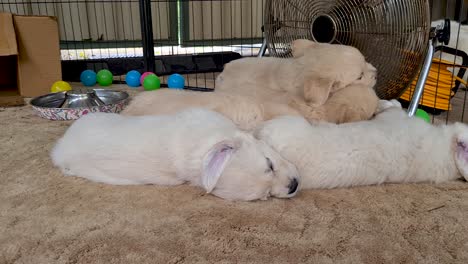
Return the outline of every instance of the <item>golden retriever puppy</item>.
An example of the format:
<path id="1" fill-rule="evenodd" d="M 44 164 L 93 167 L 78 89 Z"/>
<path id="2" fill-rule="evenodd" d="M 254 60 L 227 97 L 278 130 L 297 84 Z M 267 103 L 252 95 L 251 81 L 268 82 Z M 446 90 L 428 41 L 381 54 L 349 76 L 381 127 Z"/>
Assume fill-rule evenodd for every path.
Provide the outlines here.
<path id="1" fill-rule="evenodd" d="M 319 121 L 325 121 L 338 124 L 366 120 L 370 119 L 375 113 L 379 102 L 379 99 L 373 88 L 376 82 L 376 70 L 373 66 L 369 64 L 369 69 L 360 80 L 330 95 L 329 99 L 322 105 L 317 107 L 310 107 L 304 100 L 298 99 L 292 99 L 289 106 L 300 113 L 305 118 L 310 122 Z"/>
<path id="2" fill-rule="evenodd" d="M 317 121 L 326 121 L 332 123 L 343 123 L 352 122 L 370 119 L 375 113 L 379 102 L 379 99 L 373 88 L 376 83 L 377 69 L 367 62 L 367 70 L 364 71 L 362 77 L 346 87 L 331 94 L 327 101 L 323 105 L 316 107 L 310 106 L 306 101 L 295 98 L 288 104 L 296 110 L 310 122 Z M 301 57 L 309 50 L 313 49 L 314 42 L 306 40 L 297 40 L 292 46 L 292 51 L 293 57 Z"/>
<path id="3" fill-rule="evenodd" d="M 369 120 L 338 125 L 327 123 L 311 125 L 301 117 L 291 117 L 285 116 L 273 119 L 260 126 L 254 135 L 271 146 L 286 159 L 296 165 L 301 177 L 301 189 L 323 189 L 381 184 L 386 183 L 411 183 L 426 182 L 439 183 L 461 179 L 468 179 L 468 125 L 461 123 L 435 126 L 415 117 L 409 117 L 397 100 L 387 101 L 382 100 L 379 104 L 379 112 L 373 119 Z"/>
<path id="4" fill-rule="evenodd" d="M 229 120 L 220 114 L 206 109 L 190 108 L 171 115 L 143 116 L 133 117 L 110 113 L 91 113 L 75 121 L 58 141 L 51 152 L 52 162 L 67 176 L 78 176 L 92 181 L 118 185 L 134 185 L 151 184 L 172 186 L 186 183 L 204 188 L 206 192 L 225 199 L 250 201 L 259 199 L 264 200 L 269 197 L 288 198 L 296 195 L 300 182 L 296 167 L 284 159 L 263 142 L 254 138 L 252 134 L 240 130 Z"/>
<path id="5" fill-rule="evenodd" d="M 259 58 L 243 58 L 227 63 L 223 71 L 216 80 L 216 87 L 215 92 L 221 92 L 249 96 L 261 101 L 288 103 L 289 97 L 277 97 L 277 92 L 285 92 L 297 98 L 302 98 L 310 107 L 317 107 L 323 105 L 328 99 L 330 94 L 334 93 L 360 80 L 370 70 L 369 65 L 360 51 L 352 46 L 318 43 L 307 40 L 300 39 L 292 42 L 292 48 L 293 58 L 275 58 L 271 57 Z"/>
<path id="6" fill-rule="evenodd" d="M 198 107 L 208 109 L 220 113 L 232 121 L 242 130 L 252 130 L 259 124 L 264 121 L 280 115 L 301 115 L 295 110 L 286 104 L 280 104 L 268 102 L 259 102 L 252 98 L 238 95 L 209 92 L 201 92 L 167 89 L 160 89 L 162 90 L 142 92 L 136 95 L 121 113 L 123 115 L 135 116 L 148 115 L 155 115 L 174 114 L 186 108 Z"/>

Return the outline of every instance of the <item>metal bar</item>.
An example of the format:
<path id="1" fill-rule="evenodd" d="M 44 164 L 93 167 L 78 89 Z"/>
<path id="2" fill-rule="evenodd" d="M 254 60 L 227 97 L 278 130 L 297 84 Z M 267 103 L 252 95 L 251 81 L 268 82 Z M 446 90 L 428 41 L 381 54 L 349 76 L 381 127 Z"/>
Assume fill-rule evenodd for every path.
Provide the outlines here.
<path id="1" fill-rule="evenodd" d="M 140 19 L 142 35 L 142 41 L 143 51 L 144 65 L 145 71 L 155 72 L 155 58 L 154 54 L 153 31 L 152 27 L 151 4 L 151 0 L 139 0 L 140 8 Z"/>
<path id="2" fill-rule="evenodd" d="M 265 55 L 267 46 L 267 40 L 265 37 L 263 40 L 262 46 L 261 44 L 260 50 L 257 56 L 258 57 L 263 57 Z"/>
<path id="3" fill-rule="evenodd" d="M 434 41 L 430 40 L 428 46 L 428 52 L 425 59 L 424 63 L 418 78 L 417 84 L 416 84 L 414 93 L 410 104 L 408 108 L 408 114 L 410 117 L 415 115 L 416 112 L 422 95 L 427 78 L 431 66 L 434 53 L 434 47 L 433 42 Z"/>
<path id="4" fill-rule="evenodd" d="M 460 14 L 462 10 L 462 1 L 460 0 L 456 0 L 455 3 L 455 9 L 454 20 L 456 21 L 460 21 Z"/>

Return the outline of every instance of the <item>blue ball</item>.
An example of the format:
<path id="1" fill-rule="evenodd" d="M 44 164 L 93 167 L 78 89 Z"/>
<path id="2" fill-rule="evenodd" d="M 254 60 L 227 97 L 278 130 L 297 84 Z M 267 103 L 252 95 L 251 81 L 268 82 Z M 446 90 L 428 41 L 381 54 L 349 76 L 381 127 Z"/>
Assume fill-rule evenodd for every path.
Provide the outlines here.
<path id="1" fill-rule="evenodd" d="M 140 81 L 141 75 L 138 71 L 134 70 L 130 71 L 126 74 L 125 80 L 128 86 L 129 85 L 131 87 L 139 87 L 140 85 Z"/>
<path id="2" fill-rule="evenodd" d="M 185 85 L 185 80 L 183 76 L 179 74 L 173 74 L 169 76 L 168 81 L 168 87 L 174 89 L 183 89 Z"/>
<path id="3" fill-rule="evenodd" d="M 80 81 L 81 81 L 83 85 L 88 86 L 93 86 L 96 84 L 97 80 L 97 74 L 92 70 L 86 70 L 82 72 L 80 76 Z"/>

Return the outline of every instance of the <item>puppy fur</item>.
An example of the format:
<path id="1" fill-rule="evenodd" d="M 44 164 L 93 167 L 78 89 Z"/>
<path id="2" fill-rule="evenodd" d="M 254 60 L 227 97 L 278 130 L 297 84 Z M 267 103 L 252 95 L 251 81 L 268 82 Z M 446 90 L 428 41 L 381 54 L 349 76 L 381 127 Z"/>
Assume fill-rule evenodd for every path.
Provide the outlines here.
<path id="1" fill-rule="evenodd" d="M 367 71 L 360 81 L 358 81 L 330 95 L 329 99 L 322 105 L 317 107 L 312 107 L 308 105 L 302 100 L 296 98 L 291 100 L 289 106 L 300 113 L 305 118 L 310 122 L 324 121 L 337 124 L 367 120 L 371 118 L 376 112 L 379 101 L 379 99 L 373 88 L 376 82 L 376 70 L 373 66 L 369 64 L 369 71 Z"/>
<path id="2" fill-rule="evenodd" d="M 250 131 L 264 121 L 280 115 L 300 115 L 297 111 L 288 105 L 268 102 L 261 102 L 249 97 L 230 94 L 207 92 L 182 91 L 169 89 L 160 89 L 162 90 L 144 92 L 140 93 L 133 98 L 129 104 L 121 113 L 123 115 L 133 116 L 146 115 L 151 115 L 174 114 L 186 108 L 198 107 L 208 109 L 220 113 L 235 123 L 240 129 Z"/>
<path id="3" fill-rule="evenodd" d="M 328 99 L 330 94 L 334 93 L 359 80 L 368 71 L 369 67 L 360 51 L 353 47 L 344 45 L 317 43 L 307 40 L 299 39 L 292 43 L 293 58 L 275 58 L 271 57 L 257 58 L 242 58 L 226 64 L 223 71 L 216 80 L 216 91 L 226 92 L 236 94 L 250 96 L 262 101 L 270 101 L 282 103 L 289 103 L 290 98 L 286 96 L 278 96 L 278 92 L 283 92 L 302 99 L 311 107 L 317 107 L 323 105 Z"/>
<path id="4" fill-rule="evenodd" d="M 89 114 L 74 122 L 55 146 L 51 153 L 53 163 L 62 170 L 65 175 L 74 175 L 98 182 L 120 185 L 143 184 L 176 185 L 187 183 L 204 188 L 207 192 L 228 200 L 247 200 L 266 199 L 270 196 L 285 198 L 296 195 L 298 174 L 295 166 L 285 160 L 262 141 L 257 140 L 250 134 L 238 130 L 232 122 L 219 114 L 208 110 L 193 108 L 171 115 L 132 117 L 106 113 Z"/>
<path id="5" fill-rule="evenodd" d="M 284 116 L 269 121 L 256 131 L 256 136 L 270 145 L 284 157 L 296 165 L 301 175 L 301 188 L 330 188 L 389 183 L 422 182 L 430 182 L 437 183 L 454 180 L 468 176 L 468 127 L 461 123 L 439 126 L 433 126 L 416 117 L 409 118 L 398 102 L 394 101 L 381 101 L 379 108 L 385 109 L 372 120 L 339 125 L 324 123 L 312 126 L 301 117 Z"/>

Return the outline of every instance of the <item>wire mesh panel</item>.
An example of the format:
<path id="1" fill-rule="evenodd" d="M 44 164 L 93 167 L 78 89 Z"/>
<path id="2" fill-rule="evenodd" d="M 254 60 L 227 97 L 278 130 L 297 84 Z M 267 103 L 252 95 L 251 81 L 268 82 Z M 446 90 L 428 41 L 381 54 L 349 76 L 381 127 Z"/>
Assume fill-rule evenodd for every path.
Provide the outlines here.
<path id="1" fill-rule="evenodd" d="M 182 30 L 181 40 L 182 44 L 187 44 L 195 42 L 201 43 L 205 42 L 207 45 L 218 44 L 237 44 L 257 42 L 261 42 L 262 37 L 262 32 L 261 28 L 263 24 L 262 17 L 264 2 L 263 0 L 240 1 L 228 1 L 224 0 L 202 1 L 183 1 L 181 6 Z"/>
<path id="2" fill-rule="evenodd" d="M 141 41 L 141 31 L 139 7 L 139 0 L 18 0 L 3 0 L 0 5 L 0 11 L 9 12 L 20 15 L 37 15 L 56 16 L 58 20 L 63 60 L 114 57 L 142 56 Z M 156 42 L 177 44 L 177 6 L 175 1 L 152 2 L 152 16 L 159 18 L 153 21 L 154 25 L 153 34 Z"/>
<path id="3" fill-rule="evenodd" d="M 152 33 L 157 72 L 164 75 L 174 72 L 195 73 L 196 85 L 212 84 L 212 81 L 205 82 L 208 71 L 219 72 L 223 64 L 234 58 L 257 54 L 262 40 L 262 16 L 264 0 L 220 0 L 216 1 L 166 0 L 150 0 Z M 0 11 L 23 15 L 38 15 L 57 16 L 60 34 L 62 61 L 82 61 L 108 59 L 118 59 L 110 62 L 105 60 L 101 64 L 94 62 L 90 67 L 97 70 L 114 66 L 120 68 L 112 71 L 117 74 L 121 74 L 132 67 L 142 68 L 142 60 L 135 61 L 131 58 L 140 58 L 144 56 L 140 8 L 141 1 L 137 0 L 0 0 Z M 202 56 L 194 58 L 192 54 L 209 54 L 218 53 L 216 57 Z M 65 72 L 65 78 L 76 78 L 76 74 L 71 77 Z M 157 57 L 171 56 L 163 61 Z M 208 79 L 213 79 L 215 75 L 210 73 Z"/>

